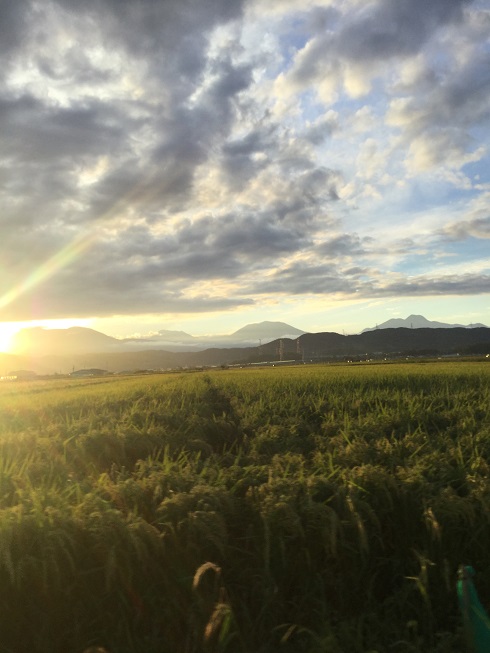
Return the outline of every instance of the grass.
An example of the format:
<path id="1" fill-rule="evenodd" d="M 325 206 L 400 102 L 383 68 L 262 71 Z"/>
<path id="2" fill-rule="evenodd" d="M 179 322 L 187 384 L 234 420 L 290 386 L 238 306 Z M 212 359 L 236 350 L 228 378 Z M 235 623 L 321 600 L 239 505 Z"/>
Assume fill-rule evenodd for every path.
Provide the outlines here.
<path id="1" fill-rule="evenodd" d="M 426 364 L 361 365 L 229 370 L 138 377 L 2 384 L 0 392 L 0 653 L 80 652 L 90 645 L 103 645 L 115 653 L 259 653 L 264 652 L 443 653 L 462 651 L 463 643 L 454 587 L 457 567 L 466 562 L 478 569 L 477 583 L 483 603 L 490 601 L 490 492 L 488 482 L 490 458 L 490 366 L 486 363 L 445 362 Z"/>

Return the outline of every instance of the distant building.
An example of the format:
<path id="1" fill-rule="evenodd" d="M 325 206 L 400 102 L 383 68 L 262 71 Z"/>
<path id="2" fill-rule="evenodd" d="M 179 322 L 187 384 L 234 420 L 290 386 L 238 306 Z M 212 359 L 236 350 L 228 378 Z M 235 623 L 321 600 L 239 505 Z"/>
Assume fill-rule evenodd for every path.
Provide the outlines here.
<path id="1" fill-rule="evenodd" d="M 33 371 L 27 370 L 14 370 L 9 372 L 5 375 L 1 377 L 1 380 L 32 380 L 37 378 L 37 373 Z"/>

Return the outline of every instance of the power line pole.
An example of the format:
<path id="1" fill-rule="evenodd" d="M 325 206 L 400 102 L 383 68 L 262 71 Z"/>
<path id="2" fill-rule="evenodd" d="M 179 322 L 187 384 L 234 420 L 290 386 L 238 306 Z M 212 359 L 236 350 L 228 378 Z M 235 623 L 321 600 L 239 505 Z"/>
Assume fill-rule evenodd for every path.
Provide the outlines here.
<path id="1" fill-rule="evenodd" d="M 282 339 L 281 339 L 279 343 L 279 361 L 283 361 L 284 359 L 284 343 Z"/>

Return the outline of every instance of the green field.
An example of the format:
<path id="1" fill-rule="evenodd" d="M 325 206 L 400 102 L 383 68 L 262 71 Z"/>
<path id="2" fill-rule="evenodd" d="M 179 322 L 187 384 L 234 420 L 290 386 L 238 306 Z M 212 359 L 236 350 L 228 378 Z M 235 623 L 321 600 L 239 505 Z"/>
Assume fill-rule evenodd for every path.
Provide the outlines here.
<path id="1" fill-rule="evenodd" d="M 481 602 L 490 603 L 490 362 L 443 362 L 422 364 L 361 365 L 229 370 L 134 377 L 0 384 L 0 653 L 79 653 L 89 645 L 104 645 L 113 653 L 357 653 L 462 652 L 463 640 L 454 587 L 457 568 L 462 563 L 474 565 Z"/>

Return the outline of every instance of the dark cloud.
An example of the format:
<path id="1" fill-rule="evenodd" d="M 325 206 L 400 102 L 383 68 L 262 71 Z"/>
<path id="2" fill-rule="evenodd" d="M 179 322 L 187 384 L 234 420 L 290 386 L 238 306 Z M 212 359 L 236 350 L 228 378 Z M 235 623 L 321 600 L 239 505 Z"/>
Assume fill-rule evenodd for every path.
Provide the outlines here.
<path id="1" fill-rule="evenodd" d="M 379 297 L 383 296 L 400 297 L 418 296 L 457 295 L 471 295 L 488 294 L 488 290 L 490 286 L 490 276 L 483 274 L 479 275 L 475 274 L 467 274 L 465 275 L 448 275 L 438 278 L 423 277 L 412 279 L 406 279 L 378 286 L 372 285 L 362 290 L 362 295 Z"/>
<path id="2" fill-rule="evenodd" d="M 380 60 L 389 57 L 416 53 L 437 29 L 449 23 L 456 23 L 462 20 L 464 6 L 468 0 L 432 0 L 428 3 L 424 0 L 382 0 L 359 12 L 357 19 L 350 21 L 342 31 L 337 33 L 337 52 L 341 56 L 358 61 Z"/>
<path id="3" fill-rule="evenodd" d="M 64 220 L 81 223 L 106 215 L 125 199 L 150 212 L 156 208 L 179 209 L 189 200 L 196 168 L 206 161 L 212 142 L 229 128 L 232 117 L 232 98 L 250 83 L 250 69 L 243 65 L 234 66 L 227 58 L 212 63 L 213 82 L 195 107 L 188 106 L 189 98 L 199 84 L 206 62 L 207 30 L 239 15 L 242 6 L 238 2 L 166 3 L 145 2 L 129 3 L 96 2 L 73 3 L 59 0 L 57 13 L 50 12 L 52 3 L 37 7 L 34 19 L 29 2 L 19 3 L 20 11 L 9 13 L 5 20 L 27 23 L 25 57 L 30 52 L 33 61 L 49 84 L 55 81 L 68 88 L 91 83 L 103 86 L 115 73 L 97 68 L 83 51 L 72 48 L 61 54 L 45 48 L 39 56 L 28 36 L 48 30 L 53 20 L 73 34 L 87 28 L 82 19 L 92 15 L 97 36 L 118 46 L 115 53 L 144 59 L 141 84 L 153 86 L 159 77 L 174 100 L 164 116 L 158 110 L 159 98 L 145 97 L 131 104 L 85 96 L 66 108 L 39 95 L 20 95 L 0 90 L 0 130 L 3 135 L 0 156 L 3 187 L 16 196 L 15 219 L 21 222 L 42 221 L 43 208 L 34 219 L 33 207 L 46 207 Z M 78 187 L 79 169 L 93 167 L 100 156 L 110 157 L 110 166 L 93 187 L 84 189 Z M 68 215 L 61 203 L 68 197 L 77 198 Z M 189 64 L 190 51 L 195 52 L 196 66 Z M 158 66 L 159 52 L 166 65 Z M 181 82 L 183 74 L 187 80 L 184 87 Z"/>
<path id="4" fill-rule="evenodd" d="M 22 43 L 22 39 L 27 29 L 29 14 L 33 13 L 29 2 L 20 0 L 17 2 L 4 2 L 0 3 L 0 52 L 4 58 L 3 62 L 5 65 L 5 58 L 13 51 L 20 48 Z"/>
<path id="5" fill-rule="evenodd" d="M 117 42 L 122 42 L 134 55 L 143 56 L 150 54 L 154 56 L 161 52 L 174 53 L 174 64 L 180 73 L 193 75 L 203 64 L 201 53 L 208 30 L 215 26 L 237 18 L 241 15 L 244 0 L 203 0 L 197 3 L 192 0 L 167 0 L 160 2 L 153 0 L 85 0 L 81 3 L 76 0 L 55 0 L 56 4 L 62 9 L 72 12 L 76 16 L 82 14 L 94 16 L 97 23 L 102 23 L 107 36 Z"/>
<path id="6" fill-rule="evenodd" d="M 480 217 L 455 223 L 448 226 L 440 232 L 440 235 L 452 241 L 462 241 L 468 238 L 473 237 L 477 238 L 490 239 L 490 216 L 486 215 L 485 217 Z M 480 211 L 483 213 L 489 213 L 489 211 Z"/>
<path id="7" fill-rule="evenodd" d="M 115 240 L 102 243 L 92 254 L 89 260 L 84 265 L 83 275 L 91 274 L 91 270 L 100 270 L 100 284 L 107 284 L 107 289 L 120 278 L 130 275 L 134 281 L 126 280 L 123 285 L 134 284 L 137 291 L 139 284 L 163 283 L 167 285 L 180 280 L 190 283 L 197 280 L 224 279 L 233 280 L 254 270 L 269 267 L 284 256 L 301 250 L 310 244 L 307 235 L 282 226 L 267 216 L 243 215 L 223 215 L 218 222 L 210 216 L 193 222 L 185 221 L 168 236 L 156 236 L 146 227 L 131 228 L 126 232 L 119 234 Z"/>
<path id="8" fill-rule="evenodd" d="M 60 231 L 64 232 L 66 238 L 72 237 L 67 227 L 70 223 L 82 223 L 98 209 L 96 203 L 89 208 L 91 191 L 80 186 L 80 174 L 96 165 L 98 159 L 109 154 L 116 157 L 124 150 L 125 132 L 133 123 L 131 118 L 123 117 L 118 110 L 96 100 L 78 106 L 64 108 L 46 105 L 36 98 L 26 95 L 15 98 L 3 95 L 0 99 L 0 130 L 3 136 L 0 151 L 0 194 L 3 209 L 0 217 L 3 245 L 10 240 L 17 241 L 16 249 L 28 250 L 30 238 L 25 238 L 22 232 L 23 227 L 28 227 L 31 233 L 41 230 L 46 234 L 52 230 L 53 246 L 58 248 Z M 36 265 L 36 256 L 32 255 L 32 264 Z"/>
<path id="9" fill-rule="evenodd" d="M 213 63 L 213 81 L 206 90 L 201 93 L 197 104 L 193 107 L 176 105 L 164 119 L 156 121 L 155 130 L 157 142 L 152 149 L 150 164 L 159 168 L 151 183 L 154 189 L 153 200 L 160 203 L 168 198 L 178 202 L 172 209 L 181 209 L 189 198 L 197 168 L 205 163 L 212 152 L 219 148 L 219 144 L 226 138 L 235 117 L 234 97 L 249 86 L 251 79 L 251 69 L 247 66 L 234 66 L 228 59 Z"/>
<path id="10" fill-rule="evenodd" d="M 224 144 L 222 150 L 224 155 L 229 157 L 238 156 L 249 156 L 255 153 L 262 152 L 268 148 L 270 144 L 269 138 L 270 134 L 264 133 L 258 129 L 254 129 L 243 137 L 238 139 L 232 140 Z"/>
<path id="11" fill-rule="evenodd" d="M 302 166 L 312 168 L 292 177 L 285 196 L 271 203 L 271 209 L 281 221 L 295 224 L 300 220 L 304 225 L 311 224 L 316 221 L 319 207 L 339 199 L 338 188 L 342 180 L 341 175 L 338 171 L 313 166 L 311 162 L 309 166 Z M 290 166 L 288 161 L 286 167 Z"/>
<path id="12" fill-rule="evenodd" d="M 254 302 L 249 298 L 218 297 L 209 295 L 191 296 L 184 292 L 161 291 L 150 288 L 140 288 L 139 292 L 129 293 L 118 286 L 111 288 L 111 295 L 108 296 L 106 287 L 97 287 L 89 294 L 85 283 L 76 284 L 73 280 L 67 280 L 66 288 L 60 285 L 56 287 L 47 286 L 35 294 L 27 294 L 16 299 L 0 311 L 2 321 L 8 321 L 78 317 L 102 317 L 116 315 L 137 315 L 153 313 L 198 313 L 229 310 L 242 306 L 251 306 Z"/>
<path id="13" fill-rule="evenodd" d="M 0 97 L 0 123 L 3 135 L 0 156 L 11 161 L 20 160 L 31 163 L 37 160 L 45 165 L 67 158 L 72 162 L 80 161 L 87 155 L 94 156 L 117 151 L 126 129 L 130 128 L 132 122 L 130 118 L 123 116 L 114 108 L 97 100 L 93 100 L 72 108 L 63 108 L 47 105 L 32 96 L 22 96 L 18 98 Z"/>
<path id="14" fill-rule="evenodd" d="M 343 234 L 325 241 L 316 247 L 316 252 L 321 256 L 325 256 L 329 258 L 333 258 L 349 256 L 358 256 L 366 254 L 366 247 L 373 243 L 373 238 L 366 238 L 361 239 L 357 234 Z"/>
<path id="15" fill-rule="evenodd" d="M 238 192 L 244 189 L 249 181 L 255 177 L 265 168 L 271 165 L 277 156 L 278 140 L 276 125 L 266 125 L 265 127 L 257 126 L 253 128 L 244 136 L 225 142 L 222 148 L 221 173 L 223 180 L 232 191 Z"/>
<path id="16" fill-rule="evenodd" d="M 490 276 L 483 274 L 446 275 L 432 279 L 430 276 L 413 278 L 400 278 L 395 281 L 380 282 L 373 280 L 379 275 L 372 269 L 357 267 L 343 269 L 329 264 L 320 265 L 301 263 L 296 263 L 273 274 L 254 288 L 254 293 L 298 295 L 327 295 L 332 294 L 353 295 L 357 298 L 388 297 L 399 298 L 415 296 L 440 296 L 444 295 L 455 296 L 488 294 Z"/>
<path id="17" fill-rule="evenodd" d="M 312 295 L 316 294 L 325 295 L 339 293 L 345 293 L 349 294 L 355 292 L 355 281 L 342 273 L 338 267 L 333 265 L 298 262 L 279 270 L 248 290 L 260 294 L 276 294 L 281 293 L 293 295 Z"/>
<path id="18" fill-rule="evenodd" d="M 106 84 L 117 80 L 113 71 L 98 67 L 94 65 L 82 50 L 73 47 L 66 52 L 63 58 L 53 59 L 55 58 L 44 55 L 37 56 L 37 64 L 39 72 L 45 77 L 52 82 L 73 83 L 78 87 L 83 86 L 97 86 Z"/>
<path id="19" fill-rule="evenodd" d="M 198 281 L 223 280 L 238 281 L 253 271 L 270 267 L 284 256 L 295 252 L 308 245 L 307 237 L 300 230 L 294 231 L 268 216 L 242 215 L 222 215 L 217 229 L 216 220 L 210 216 L 193 222 L 184 221 L 169 235 L 155 235 L 146 225 L 134 226 L 112 238 L 106 237 L 94 242 L 84 254 L 57 271 L 55 275 L 15 300 L 1 312 L 3 319 L 12 319 L 14 313 L 25 320 L 32 304 L 36 303 L 36 316 L 61 315 L 63 305 L 68 314 L 89 315 L 107 315 L 116 313 L 155 312 L 166 310 L 186 311 L 194 304 L 186 299 L 186 290 Z M 33 261 L 29 259 L 25 264 L 14 254 L 10 261 L 11 276 L 5 277 L 0 285 L 0 295 L 17 286 L 16 280 L 27 276 Z M 196 311 L 247 305 L 252 302 L 251 294 L 231 299 L 196 298 Z M 45 247 L 38 257 L 39 266 L 49 255 Z M 39 303 L 37 297 L 42 299 L 42 312 Z M 32 242 L 28 247 L 32 253 Z"/>
<path id="20" fill-rule="evenodd" d="M 338 121 L 336 115 L 327 115 L 308 127 L 305 131 L 303 136 L 308 141 L 314 145 L 320 145 L 334 133 L 339 129 Z"/>
<path id="21" fill-rule="evenodd" d="M 365 65 L 374 62 L 383 62 L 393 57 L 397 58 L 417 53 L 437 29 L 450 23 L 457 23 L 461 21 L 466 0 L 399 0 L 380 0 L 377 2 L 369 3 L 353 11 L 349 8 L 343 20 L 338 22 L 338 28 L 334 31 L 327 28 L 323 34 L 316 34 L 303 54 L 300 64 L 293 70 L 293 78 L 298 84 L 309 83 L 322 76 L 325 66 L 332 72 L 340 70 L 343 61 L 358 63 Z"/>
<path id="22" fill-rule="evenodd" d="M 490 118 L 490 53 L 481 53 L 478 57 L 467 62 L 457 70 L 453 70 L 441 79 L 438 84 L 432 84 L 430 91 L 420 94 L 416 94 L 401 104 L 397 114 L 409 128 L 409 133 L 412 137 L 433 128 L 454 130 L 485 122 Z"/>

